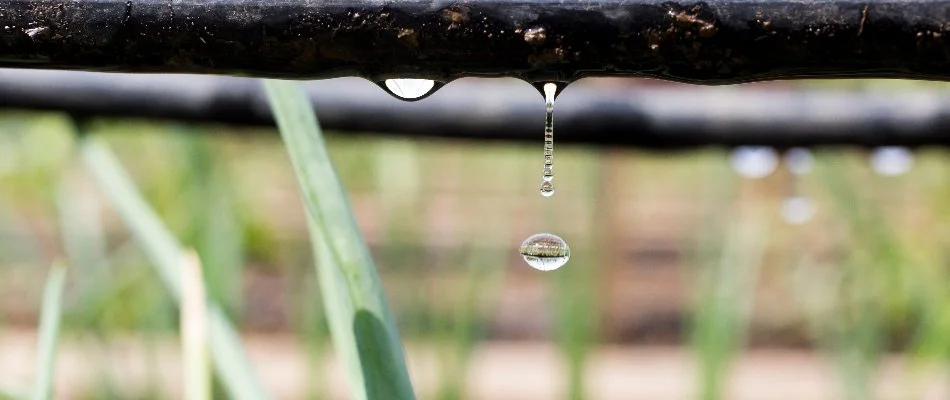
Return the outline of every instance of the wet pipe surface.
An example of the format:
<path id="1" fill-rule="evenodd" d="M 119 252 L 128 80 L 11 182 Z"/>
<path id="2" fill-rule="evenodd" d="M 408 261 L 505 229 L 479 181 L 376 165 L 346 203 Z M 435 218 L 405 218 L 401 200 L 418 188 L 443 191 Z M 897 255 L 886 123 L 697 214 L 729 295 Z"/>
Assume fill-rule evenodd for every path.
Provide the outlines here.
<path id="1" fill-rule="evenodd" d="M 394 77 L 425 78 L 445 82 L 464 76 L 514 76 L 533 82 L 570 81 L 587 76 L 629 75 L 705 84 L 723 84 L 760 80 L 812 77 L 896 77 L 950 81 L 950 1 L 750 1 L 658 2 L 646 0 L 578 1 L 392 1 L 182 0 L 162 1 L 140 0 L 0 0 L 0 67 L 39 68 L 139 72 L 201 73 L 315 79 L 357 75 L 376 81 Z"/>

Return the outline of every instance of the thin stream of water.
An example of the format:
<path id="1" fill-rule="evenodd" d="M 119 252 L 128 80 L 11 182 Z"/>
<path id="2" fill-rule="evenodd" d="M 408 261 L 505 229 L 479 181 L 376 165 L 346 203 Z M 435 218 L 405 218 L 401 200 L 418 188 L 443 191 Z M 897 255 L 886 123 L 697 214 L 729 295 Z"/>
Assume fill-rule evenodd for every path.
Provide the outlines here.
<path id="1" fill-rule="evenodd" d="M 542 183 L 540 189 L 542 196 L 549 197 L 554 194 L 553 177 L 553 154 L 554 138 L 553 134 L 554 126 L 554 101 L 557 88 L 557 84 L 553 83 L 546 83 L 543 87 L 545 98 L 545 107 L 544 144 L 544 163 L 542 173 Z"/>

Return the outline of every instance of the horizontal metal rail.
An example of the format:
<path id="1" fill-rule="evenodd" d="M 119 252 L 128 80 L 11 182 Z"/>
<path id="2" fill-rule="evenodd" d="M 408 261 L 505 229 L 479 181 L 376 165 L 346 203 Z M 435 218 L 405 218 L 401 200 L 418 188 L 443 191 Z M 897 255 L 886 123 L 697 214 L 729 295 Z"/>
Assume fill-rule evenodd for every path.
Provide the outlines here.
<path id="1" fill-rule="evenodd" d="M 618 84 L 618 80 L 585 80 L 568 87 L 555 103 L 555 136 L 558 142 L 668 149 L 710 146 L 763 145 L 778 147 L 832 145 L 897 146 L 950 145 L 950 92 L 933 86 L 915 86 L 914 90 L 902 90 L 889 86 L 859 90 L 811 89 L 781 85 L 747 85 L 728 87 L 699 87 L 683 85 L 657 85 L 639 86 Z M 545 108 L 536 90 L 523 82 L 507 79 L 466 79 L 451 83 L 428 99 L 413 103 L 396 100 L 371 83 L 354 77 L 304 83 L 323 126 L 330 130 L 357 133 L 373 133 L 431 137 L 527 141 L 541 145 Z M 0 70 L 0 108 L 62 111 L 83 116 L 138 117 L 246 125 L 273 125 L 272 119 L 259 82 L 246 78 L 169 75 L 110 74 L 55 71 Z"/>
<path id="2" fill-rule="evenodd" d="M 950 80 L 950 0 L 754 0 L 713 0 L 698 2 L 643 0 L 473 0 L 467 1 L 419 0 L 0 0 L 0 67 L 114 71 L 218 74 L 316 79 L 356 75 L 376 81 L 393 77 L 425 78 L 446 82 L 465 76 L 511 76 L 534 82 L 557 80 L 567 82 L 586 76 L 641 76 L 703 84 L 716 84 L 803 77 L 891 77 Z"/>

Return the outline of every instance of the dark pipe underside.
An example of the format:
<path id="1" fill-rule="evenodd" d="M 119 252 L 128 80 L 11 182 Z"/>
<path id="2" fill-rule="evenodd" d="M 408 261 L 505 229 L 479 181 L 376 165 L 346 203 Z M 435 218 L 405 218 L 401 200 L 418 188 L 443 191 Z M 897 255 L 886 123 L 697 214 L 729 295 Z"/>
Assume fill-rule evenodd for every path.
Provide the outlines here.
<path id="1" fill-rule="evenodd" d="M 802 1 L 777 0 L 684 2 L 662 2 L 651 0 L 500 0 L 446 1 L 299 0 L 0 0 L 0 67 L 140 72 L 195 73 L 315 79 L 356 75 L 377 81 L 389 77 L 427 78 L 445 82 L 467 76 L 513 76 L 533 82 L 550 80 L 571 81 L 584 76 L 645 76 L 692 83 L 715 84 L 802 77 L 896 77 L 950 81 L 950 0 Z"/>
<path id="2" fill-rule="evenodd" d="M 855 90 L 813 89 L 755 85 L 728 87 L 699 87 L 682 85 L 648 86 L 618 85 L 616 81 L 584 80 L 568 87 L 556 101 L 555 136 L 558 143 L 578 143 L 605 146 L 678 149 L 706 146 L 765 145 L 779 147 L 837 145 L 877 146 L 888 145 L 912 146 L 950 145 L 950 94 L 945 85 L 905 88 L 888 85 Z M 428 137 L 524 141 L 541 146 L 545 110 L 541 99 L 532 87 L 520 81 L 504 79 L 466 79 L 451 83 L 428 99 L 413 104 L 396 100 L 368 81 L 352 77 L 304 83 L 322 125 L 329 130 L 351 133 L 372 133 Z M 131 75 L 52 71 L 0 70 L 0 108 L 62 111 L 81 116 L 137 117 L 246 125 L 274 125 L 259 81 L 242 78 L 171 75 Z"/>

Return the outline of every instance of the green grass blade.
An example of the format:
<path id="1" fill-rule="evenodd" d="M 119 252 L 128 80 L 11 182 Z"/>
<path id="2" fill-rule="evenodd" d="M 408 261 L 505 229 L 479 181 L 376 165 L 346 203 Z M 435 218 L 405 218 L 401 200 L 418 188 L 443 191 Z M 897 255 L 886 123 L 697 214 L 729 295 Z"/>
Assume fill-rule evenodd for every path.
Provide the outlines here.
<path id="1" fill-rule="evenodd" d="M 33 400 L 47 400 L 52 398 L 52 391 L 55 362 L 58 341 L 62 307 L 62 295 L 65 285 L 67 269 L 64 265 L 57 262 L 52 267 L 44 290 L 40 325 L 38 339 L 39 356 L 32 397 Z"/>
<path id="2" fill-rule="evenodd" d="M 740 212 L 724 237 L 722 253 L 718 262 L 711 260 L 697 272 L 698 299 L 694 312 L 691 342 L 697 353 L 700 369 L 700 398 L 710 400 L 723 398 L 723 387 L 728 376 L 730 365 L 736 354 L 742 347 L 752 305 L 755 287 L 767 245 L 767 230 L 759 212 Z"/>
<path id="3" fill-rule="evenodd" d="M 122 220 L 151 261 L 165 286 L 180 305 L 181 300 L 180 263 L 184 254 L 181 246 L 138 192 L 132 180 L 108 147 L 93 138 L 84 138 L 80 145 L 83 161 L 96 180 Z M 210 302 L 207 307 L 211 357 L 215 367 L 231 399 L 255 400 L 267 398 L 263 389 L 252 371 L 251 364 L 244 352 L 239 335 L 218 305 Z"/>
<path id="4" fill-rule="evenodd" d="M 180 240 L 187 246 L 193 246 L 200 256 L 205 277 L 204 282 L 211 298 L 218 303 L 233 320 L 241 315 L 244 257 L 243 227 L 238 216 L 232 180 L 220 149 L 197 129 L 176 125 L 171 129 L 180 145 L 178 151 L 183 152 L 185 166 L 180 181 L 182 193 L 188 204 L 184 213 L 191 222 Z"/>
<path id="5" fill-rule="evenodd" d="M 506 272 L 508 252 L 497 248 L 486 249 L 473 246 L 467 250 L 464 261 L 459 264 L 468 271 L 464 287 L 461 292 L 461 302 L 451 320 L 445 322 L 449 331 L 442 334 L 447 337 L 441 338 L 445 345 L 442 350 L 442 362 L 439 367 L 442 372 L 435 398 L 441 400 L 457 400 L 466 398 L 467 377 L 471 358 L 480 341 L 484 339 L 484 334 L 490 315 L 497 303 L 498 294 Z M 472 238 L 471 243 L 486 243 L 488 235 L 494 235 L 499 242 L 508 242 L 510 235 L 506 229 L 495 227 Z"/>
<path id="6" fill-rule="evenodd" d="M 210 372 L 208 359 L 207 316 L 207 298 L 201 264 L 196 254 L 189 252 L 181 262 L 182 284 L 182 297 L 180 317 L 180 324 L 182 347 L 184 394 L 186 400 L 209 400 L 211 392 Z"/>
<path id="7" fill-rule="evenodd" d="M 838 267 L 837 286 L 832 289 L 837 295 L 833 314 L 818 322 L 818 333 L 828 337 L 829 349 L 837 364 L 844 388 L 844 399 L 865 399 L 870 397 L 875 383 L 874 376 L 886 348 L 890 329 L 914 314 L 912 275 L 907 272 L 920 269 L 915 258 L 898 240 L 884 214 L 874 202 L 862 197 L 860 180 L 853 165 L 847 163 L 847 157 L 820 153 L 816 158 L 816 173 L 827 189 L 833 205 L 850 230 L 852 241 L 849 252 L 845 254 Z"/>
<path id="8" fill-rule="evenodd" d="M 337 177 L 325 147 L 321 132 L 307 96 L 294 82 L 267 80 L 264 84 L 277 124 L 295 170 L 308 216 L 308 224 L 317 262 L 317 272 L 321 287 L 334 345 L 347 370 L 352 398 L 359 400 L 370 399 L 415 399 L 405 362 L 401 341 L 369 251 L 355 222 L 346 194 Z"/>

